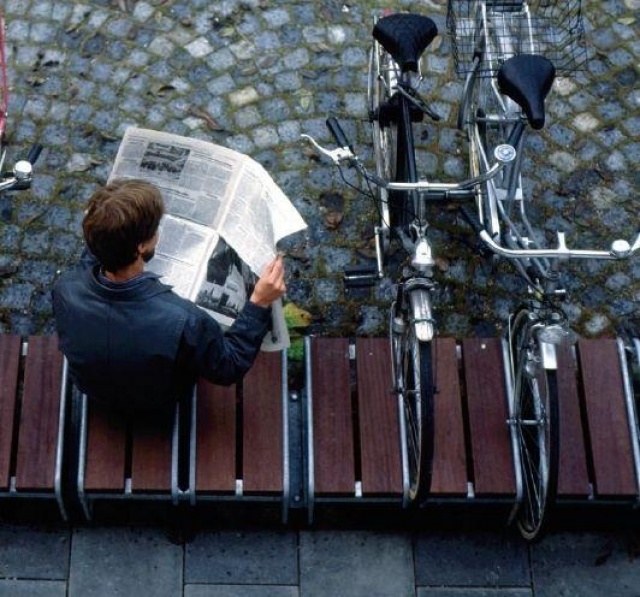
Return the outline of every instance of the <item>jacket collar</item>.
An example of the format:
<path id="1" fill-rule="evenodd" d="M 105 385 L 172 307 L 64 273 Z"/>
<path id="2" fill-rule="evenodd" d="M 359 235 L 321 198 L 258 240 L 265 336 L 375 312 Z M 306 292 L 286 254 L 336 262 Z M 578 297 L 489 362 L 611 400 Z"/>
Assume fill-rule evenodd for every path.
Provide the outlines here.
<path id="1" fill-rule="evenodd" d="M 146 299 L 156 295 L 172 291 L 172 287 L 160 282 L 160 275 L 153 272 L 148 272 L 135 284 L 131 285 L 127 285 L 123 288 L 119 288 L 111 286 L 107 286 L 99 282 L 98 278 L 100 265 L 95 265 L 94 267 L 85 269 L 85 274 L 88 278 L 88 283 L 91 289 L 99 295 L 110 300 L 125 300 Z"/>

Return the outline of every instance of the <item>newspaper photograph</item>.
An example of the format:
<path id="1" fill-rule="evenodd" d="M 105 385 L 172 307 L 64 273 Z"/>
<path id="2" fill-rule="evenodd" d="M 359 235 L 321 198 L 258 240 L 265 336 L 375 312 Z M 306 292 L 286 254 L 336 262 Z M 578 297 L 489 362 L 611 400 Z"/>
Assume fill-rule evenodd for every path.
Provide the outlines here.
<path id="1" fill-rule="evenodd" d="M 230 326 L 252 293 L 257 277 L 239 257 L 236 251 L 231 248 L 221 237 L 208 260 L 205 279 L 199 286 L 195 300 L 196 304 L 204 309 L 214 312 L 216 317 L 223 325 Z"/>
<path id="2" fill-rule="evenodd" d="M 155 256 L 147 267 L 161 276 L 162 281 L 172 286 L 176 293 L 192 301 L 214 318 L 226 329 L 231 325 L 250 296 L 258 277 L 266 265 L 275 259 L 277 242 L 284 237 L 304 229 L 306 224 L 290 201 L 263 167 L 249 156 L 212 143 L 157 131 L 130 127 L 126 131 L 118 151 L 109 179 L 134 178 L 146 180 L 158 186 L 164 198 L 166 213 L 161 222 Z M 272 326 L 263 343 L 262 350 L 282 350 L 290 345 L 281 300 L 272 304 Z"/>

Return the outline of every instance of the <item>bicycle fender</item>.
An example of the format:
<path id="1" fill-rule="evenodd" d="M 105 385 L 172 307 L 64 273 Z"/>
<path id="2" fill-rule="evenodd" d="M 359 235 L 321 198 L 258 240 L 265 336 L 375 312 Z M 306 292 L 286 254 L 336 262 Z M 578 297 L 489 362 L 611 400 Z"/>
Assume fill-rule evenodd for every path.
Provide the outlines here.
<path id="1" fill-rule="evenodd" d="M 541 363 L 542 367 L 546 370 L 558 370 L 556 348 L 556 344 L 539 340 Z"/>
<path id="2" fill-rule="evenodd" d="M 433 340 L 435 329 L 432 311 L 430 292 L 423 288 L 417 288 L 409 291 L 409 301 L 411 312 L 411 320 L 415 326 L 416 334 L 416 338 L 420 341 L 426 342 Z"/>

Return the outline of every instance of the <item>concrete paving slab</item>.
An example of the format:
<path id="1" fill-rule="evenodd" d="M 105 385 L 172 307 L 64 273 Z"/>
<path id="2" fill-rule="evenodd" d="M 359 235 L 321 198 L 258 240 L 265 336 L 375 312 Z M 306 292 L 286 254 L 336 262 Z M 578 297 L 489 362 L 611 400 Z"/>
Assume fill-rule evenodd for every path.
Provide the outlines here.
<path id="1" fill-rule="evenodd" d="M 69 597 L 96 597 L 120 595 L 125 596 L 134 596 L 174 597 L 182 595 L 183 585 L 183 547 L 172 544 L 162 530 L 150 528 L 86 528 L 82 527 L 75 530 L 72 538 L 71 559 L 69 582 Z"/>
<path id="2" fill-rule="evenodd" d="M 66 581 L 44 581 L 22 580 L 2 580 L 0 583 L 0 597 L 65 597 L 67 585 Z"/>
<path id="3" fill-rule="evenodd" d="M 601 597 L 608 594 L 617 597 L 638 597 L 640 593 L 640 559 L 638 552 L 638 537 L 622 534 L 562 533 L 546 537 L 544 541 L 532 548 L 532 575 L 536 597 Z"/>
<path id="4" fill-rule="evenodd" d="M 239 585 L 185 585 L 184 597 L 298 597 L 299 591 L 297 586 Z"/>
<path id="5" fill-rule="evenodd" d="M 349 597 L 402 597 L 415 595 L 411 537 L 407 534 L 378 533 L 359 531 L 320 531 L 316 532 L 300 532 L 300 593 L 302 597 L 328 597 L 332 596 Z"/>
<path id="6" fill-rule="evenodd" d="M 481 587 L 504 586 L 529 588 L 531 583 L 528 565 L 528 557 L 526 545 L 520 539 L 508 534 L 481 532 L 462 535 L 458 533 L 438 533 L 420 534 L 416 539 L 415 550 L 416 584 L 420 586 L 440 587 L 446 585 L 465 587 Z"/>
<path id="7" fill-rule="evenodd" d="M 533 593 L 531 589 L 517 588 L 472 588 L 466 587 L 464 588 L 419 588 L 416 595 L 418 597 L 532 597 Z"/>
<path id="8" fill-rule="evenodd" d="M 70 530 L 60 527 L 41 527 L 3 524 L 0 528 L 0 577 L 10 579 L 30 579 L 67 580 L 70 537 Z"/>
<path id="9" fill-rule="evenodd" d="M 210 583 L 260 585 L 296 585 L 298 581 L 297 548 L 297 538 L 295 532 L 265 531 L 247 531 L 239 532 L 224 531 L 220 532 L 201 532 L 185 548 L 185 583 Z"/>

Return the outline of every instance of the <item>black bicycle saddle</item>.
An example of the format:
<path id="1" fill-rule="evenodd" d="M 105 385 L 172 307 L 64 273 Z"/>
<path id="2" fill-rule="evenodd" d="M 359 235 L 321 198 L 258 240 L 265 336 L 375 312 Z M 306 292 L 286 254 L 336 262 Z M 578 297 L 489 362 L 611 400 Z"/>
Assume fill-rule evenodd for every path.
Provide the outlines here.
<path id="1" fill-rule="evenodd" d="M 432 19 L 421 15 L 406 13 L 397 13 L 379 19 L 374 27 L 372 35 L 394 59 L 400 67 L 402 72 L 410 71 L 417 72 L 419 59 L 422 53 L 438 34 L 437 27 Z"/>
<path id="2" fill-rule="evenodd" d="M 544 101 L 550 90 L 555 77 L 555 68 L 552 62 L 545 57 L 537 55 L 521 54 L 508 59 L 503 63 L 498 72 L 498 85 L 501 92 L 509 97 L 523 109 L 532 128 L 539 130 L 543 128 L 545 123 L 545 114 Z"/>

